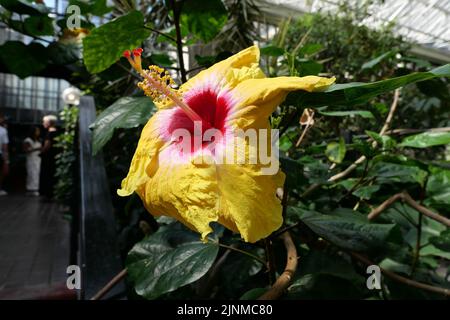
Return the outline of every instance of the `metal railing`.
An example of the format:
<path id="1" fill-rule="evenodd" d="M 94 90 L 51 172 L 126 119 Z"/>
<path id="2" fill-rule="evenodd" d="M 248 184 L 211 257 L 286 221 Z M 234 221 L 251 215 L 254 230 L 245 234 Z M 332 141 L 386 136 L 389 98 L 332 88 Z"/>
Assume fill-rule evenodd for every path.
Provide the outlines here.
<path id="1" fill-rule="evenodd" d="M 96 115 L 94 99 L 89 96 L 82 96 L 79 106 L 79 162 L 80 192 L 79 224 L 80 228 L 79 235 L 79 264 L 81 268 L 81 288 L 79 299 L 90 299 L 122 269 L 117 242 L 116 225 L 102 152 L 99 152 L 96 156 L 92 156 L 92 133 L 88 126 L 95 121 Z M 115 296 L 125 291 L 123 282 L 110 290 L 104 298 L 107 299 Z"/>

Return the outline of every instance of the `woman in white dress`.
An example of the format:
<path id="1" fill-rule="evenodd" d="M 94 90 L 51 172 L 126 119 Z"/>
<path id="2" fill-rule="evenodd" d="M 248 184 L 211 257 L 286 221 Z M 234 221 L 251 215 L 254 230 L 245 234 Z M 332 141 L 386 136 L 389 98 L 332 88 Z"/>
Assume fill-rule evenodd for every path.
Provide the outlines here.
<path id="1" fill-rule="evenodd" d="M 40 131 L 39 127 L 33 127 L 30 132 L 30 135 L 25 139 L 23 144 L 24 150 L 26 154 L 26 165 L 27 175 L 26 184 L 27 194 L 34 196 L 39 196 L 39 182 L 41 162 L 40 152 L 42 147 L 40 140 Z"/>

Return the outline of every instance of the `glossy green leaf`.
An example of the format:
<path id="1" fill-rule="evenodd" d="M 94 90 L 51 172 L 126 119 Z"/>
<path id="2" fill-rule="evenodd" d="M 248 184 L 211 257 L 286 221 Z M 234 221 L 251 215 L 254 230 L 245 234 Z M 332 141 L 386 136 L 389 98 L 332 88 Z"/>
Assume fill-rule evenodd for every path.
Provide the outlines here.
<path id="1" fill-rule="evenodd" d="M 287 104 L 291 104 L 300 106 L 316 107 L 330 105 L 351 105 L 363 103 L 381 94 L 392 91 L 408 84 L 426 80 L 438 77 L 450 77 L 450 63 L 427 72 L 417 72 L 402 76 L 370 83 L 356 83 L 336 84 L 332 85 L 323 92 L 313 92 L 297 91 L 289 94 L 287 100 Z"/>
<path id="2" fill-rule="evenodd" d="M 76 43 L 67 43 L 53 42 L 47 47 L 50 58 L 53 63 L 57 65 L 67 65 L 76 62 L 82 58 L 81 45 Z"/>
<path id="3" fill-rule="evenodd" d="M 448 230 L 443 231 L 440 235 L 435 237 L 431 237 L 429 240 L 431 244 L 432 244 L 437 248 L 445 251 L 450 252 L 450 229 L 446 229 Z"/>
<path id="4" fill-rule="evenodd" d="M 149 119 L 154 106 L 152 101 L 147 97 L 125 97 L 120 99 L 104 110 L 97 118 L 95 122 L 91 125 L 91 129 L 93 129 L 93 154 L 95 155 L 111 138 L 115 129 L 118 128 L 133 128 L 145 123 Z"/>
<path id="5" fill-rule="evenodd" d="M 181 22 L 187 29 L 192 34 L 206 42 L 211 41 L 220 31 L 227 21 L 227 11 L 222 1 L 218 0 L 199 1 L 195 0 L 186 0 L 183 4 L 181 18 Z"/>
<path id="6" fill-rule="evenodd" d="M 425 148 L 433 146 L 450 144 L 450 132 L 426 132 L 407 137 L 400 143 L 400 146 L 406 147 L 417 148 Z"/>
<path id="7" fill-rule="evenodd" d="M 53 35 L 54 31 L 53 25 L 53 21 L 50 17 L 46 16 L 30 16 L 24 20 L 24 30 L 26 34 L 28 34 L 36 36 L 40 36 Z"/>
<path id="8" fill-rule="evenodd" d="M 377 177 L 377 181 L 380 183 L 417 183 L 423 185 L 427 176 L 427 172 L 423 170 L 416 166 L 401 164 L 385 162 L 382 161 L 375 164 L 369 173 L 369 177 Z"/>
<path id="9" fill-rule="evenodd" d="M 10 72 L 15 74 L 22 79 L 40 72 L 47 66 L 47 61 L 48 57 L 47 50 L 43 45 L 33 42 L 27 45 L 19 41 L 9 41 L 0 46 L 0 59 Z"/>
<path id="10" fill-rule="evenodd" d="M 437 207 L 448 208 L 450 205 L 450 170 L 442 168 L 434 167 L 430 167 L 430 175 L 427 181 L 426 190 L 427 199 L 425 201 L 426 205 L 436 206 Z"/>
<path id="11" fill-rule="evenodd" d="M 286 51 L 282 48 L 275 46 L 269 45 L 271 46 L 266 46 L 261 48 L 260 51 L 261 55 L 265 55 L 275 57 L 282 56 L 285 52 Z"/>
<path id="12" fill-rule="evenodd" d="M 325 154 L 330 161 L 336 163 L 341 163 L 345 157 L 346 151 L 345 141 L 341 138 L 340 138 L 339 142 L 332 142 L 327 145 L 325 152 Z"/>
<path id="13" fill-rule="evenodd" d="M 265 293 L 268 289 L 266 288 L 254 288 L 244 293 L 239 299 L 240 300 L 256 300 Z"/>
<path id="14" fill-rule="evenodd" d="M 307 44 L 300 48 L 298 55 L 302 56 L 305 55 L 312 55 L 318 52 L 323 49 L 323 45 L 317 43 L 315 44 Z"/>
<path id="15" fill-rule="evenodd" d="M 34 15 L 46 15 L 49 11 L 47 7 L 43 4 L 33 4 L 24 0 L 0 0 L 0 5 L 4 7 L 4 8 L 8 10 L 19 14 Z"/>
<path id="16" fill-rule="evenodd" d="M 325 239 L 340 247 L 351 250 L 362 251 L 382 247 L 389 236 L 395 225 L 393 224 L 378 224 L 363 220 L 360 214 L 356 212 L 352 215 L 328 215 L 293 207 L 288 208 L 288 214 L 296 216 L 313 231 Z"/>
<path id="17" fill-rule="evenodd" d="M 299 71 L 299 76 L 317 75 L 322 71 L 323 67 L 323 65 L 317 62 L 311 60 L 301 59 L 304 61 L 296 61 L 296 67 Z"/>
<path id="18" fill-rule="evenodd" d="M 151 58 L 153 64 L 156 64 L 160 66 L 166 66 L 164 67 L 170 66 L 174 64 L 174 61 L 166 54 L 153 54 L 150 56 L 150 60 Z"/>
<path id="19" fill-rule="evenodd" d="M 388 150 L 391 149 L 397 145 L 396 141 L 389 136 L 385 135 L 381 135 L 378 133 L 372 131 L 366 130 L 365 133 L 375 141 L 377 142 L 379 146 L 381 146 L 384 150 Z"/>
<path id="20" fill-rule="evenodd" d="M 378 185 L 371 185 L 367 186 L 364 186 L 360 188 L 357 188 L 352 194 L 359 198 L 367 200 L 371 199 L 372 195 L 380 189 L 380 186 Z"/>
<path id="21" fill-rule="evenodd" d="M 341 117 L 348 116 L 352 117 L 356 116 L 360 116 L 363 118 L 374 118 L 373 114 L 369 111 L 363 110 L 352 110 L 350 111 L 319 111 L 319 113 L 326 116 L 330 116 Z"/>
<path id="22" fill-rule="evenodd" d="M 170 226 L 161 228 L 158 232 L 146 238 L 135 245 L 129 253 L 127 259 L 127 269 L 130 277 L 134 284 L 135 289 L 138 294 L 148 299 L 154 299 L 166 293 L 171 292 L 181 287 L 191 283 L 202 277 L 210 268 L 216 258 L 219 248 L 217 244 L 213 242 L 204 243 L 200 241 L 199 235 L 188 231 L 179 230 L 175 233 Z"/>
<path id="23" fill-rule="evenodd" d="M 150 35 L 150 30 L 144 28 L 144 18 L 141 12 L 137 11 L 132 11 L 126 15 L 122 16 L 107 23 L 97 28 L 93 29 L 89 35 L 83 39 L 83 48 L 84 62 L 89 72 L 93 73 L 97 73 L 106 69 L 114 63 L 119 60 L 125 50 L 129 50 L 141 46 L 142 42 Z"/>
<path id="24" fill-rule="evenodd" d="M 105 0 L 70 0 L 69 3 L 71 5 L 77 5 L 80 9 L 80 10 L 83 15 L 90 14 L 98 16 L 101 16 L 111 11 L 112 11 L 113 7 L 108 7 L 107 5 L 107 1 Z"/>
<path id="25" fill-rule="evenodd" d="M 392 55 L 396 53 L 392 51 L 389 51 L 367 62 L 362 65 L 361 69 L 370 69 L 372 68 L 381 62 L 385 59 L 392 56 Z"/>

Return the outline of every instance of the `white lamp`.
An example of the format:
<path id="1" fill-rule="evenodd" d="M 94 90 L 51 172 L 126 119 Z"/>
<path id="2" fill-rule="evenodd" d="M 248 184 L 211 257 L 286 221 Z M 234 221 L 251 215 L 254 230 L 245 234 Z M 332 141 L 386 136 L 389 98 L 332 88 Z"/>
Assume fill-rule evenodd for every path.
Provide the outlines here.
<path id="1" fill-rule="evenodd" d="M 78 88 L 74 87 L 70 87 L 65 89 L 64 89 L 62 94 L 62 98 L 65 104 L 74 105 L 79 105 L 80 100 L 81 92 Z"/>

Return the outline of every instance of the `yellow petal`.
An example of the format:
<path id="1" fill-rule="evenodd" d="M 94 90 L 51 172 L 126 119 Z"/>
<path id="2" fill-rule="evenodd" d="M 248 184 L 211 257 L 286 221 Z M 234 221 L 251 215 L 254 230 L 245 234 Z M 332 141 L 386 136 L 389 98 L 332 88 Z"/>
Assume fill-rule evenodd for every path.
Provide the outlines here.
<path id="1" fill-rule="evenodd" d="M 232 90 L 232 94 L 237 103 L 233 108 L 228 118 L 229 124 L 244 128 L 250 127 L 263 119 L 267 119 L 275 109 L 285 98 L 290 91 L 303 90 L 310 92 L 324 90 L 335 81 L 335 78 L 326 78 L 315 76 L 308 76 L 304 77 L 282 77 L 258 79 L 251 79 L 241 82 Z"/>
<path id="2" fill-rule="evenodd" d="M 217 167 L 218 176 L 220 180 L 219 186 L 220 198 L 220 210 L 219 223 L 236 232 L 240 233 L 243 239 L 248 242 L 255 242 L 268 236 L 282 225 L 282 208 L 280 200 L 276 196 L 276 191 L 278 187 L 282 187 L 285 178 L 284 174 L 280 171 L 275 175 L 266 175 L 262 174 L 258 167 L 253 165 L 221 165 Z"/>
<path id="3" fill-rule="evenodd" d="M 190 79 L 180 87 L 180 91 L 187 94 L 192 90 L 206 88 L 216 89 L 217 92 L 225 88 L 232 88 L 242 81 L 254 78 L 261 78 L 265 76 L 259 67 L 259 58 L 260 54 L 258 46 L 251 46 L 228 58 L 215 64 L 209 68 L 202 71 Z M 173 102 L 169 101 L 165 101 L 160 103 L 154 103 L 160 109 L 170 108 L 174 106 Z"/>
<path id="4" fill-rule="evenodd" d="M 127 196 L 132 194 L 136 189 L 147 181 L 148 177 L 146 173 L 146 169 L 152 161 L 157 161 L 157 156 L 160 149 L 167 143 L 161 138 L 159 124 L 161 120 L 161 113 L 157 111 L 149 120 L 143 129 L 134 155 L 130 167 L 127 177 L 122 180 L 121 189 L 117 190 L 118 196 Z"/>
<path id="5" fill-rule="evenodd" d="M 218 192 L 215 166 L 202 164 L 198 165 L 192 162 L 182 163 L 176 163 L 169 161 L 159 161 L 159 164 L 153 166 L 147 170 L 148 178 L 145 184 L 136 190 L 137 194 L 141 197 L 147 210 L 152 214 L 156 216 L 164 215 L 169 216 L 178 220 L 191 229 L 201 234 L 202 239 L 205 240 L 208 234 L 212 231 L 210 223 L 218 220 Z"/>

